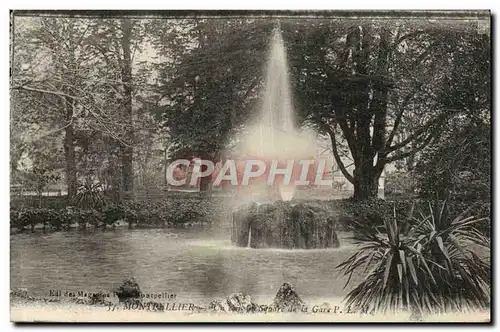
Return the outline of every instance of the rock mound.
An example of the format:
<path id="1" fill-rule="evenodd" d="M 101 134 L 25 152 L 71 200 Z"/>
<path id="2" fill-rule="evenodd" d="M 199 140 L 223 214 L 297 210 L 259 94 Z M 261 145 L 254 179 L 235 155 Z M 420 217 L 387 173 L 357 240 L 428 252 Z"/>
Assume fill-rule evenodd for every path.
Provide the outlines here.
<path id="1" fill-rule="evenodd" d="M 285 311 L 293 311 L 301 308 L 305 304 L 297 293 L 292 285 L 288 283 L 284 283 L 280 288 L 276 295 L 274 300 L 272 306 L 280 310 Z"/>
<path id="2" fill-rule="evenodd" d="M 289 202 L 277 201 L 261 204 L 255 203 L 241 207 L 233 212 L 232 234 L 231 239 L 233 244 L 241 247 L 264 248 L 307 249 L 324 248 L 335 248 L 340 246 L 339 240 L 335 230 L 335 222 L 338 218 L 330 211 L 320 205 L 306 202 Z"/>
<path id="3" fill-rule="evenodd" d="M 250 295 L 245 295 L 241 293 L 235 293 L 229 296 L 224 300 L 213 300 L 209 305 L 208 310 L 212 312 L 237 313 L 242 313 L 247 314 L 247 313 L 270 312 L 284 312 L 300 310 L 305 303 L 296 292 L 293 286 L 288 283 L 284 283 L 278 291 L 272 304 L 268 305 L 260 305 L 252 302 Z"/>
<path id="4" fill-rule="evenodd" d="M 125 302 L 126 300 L 133 299 L 140 299 L 140 293 L 141 295 L 140 287 L 135 278 L 131 277 L 133 278 L 125 279 L 122 285 L 117 288 L 114 292 L 117 296 L 119 298 L 119 302 Z"/>

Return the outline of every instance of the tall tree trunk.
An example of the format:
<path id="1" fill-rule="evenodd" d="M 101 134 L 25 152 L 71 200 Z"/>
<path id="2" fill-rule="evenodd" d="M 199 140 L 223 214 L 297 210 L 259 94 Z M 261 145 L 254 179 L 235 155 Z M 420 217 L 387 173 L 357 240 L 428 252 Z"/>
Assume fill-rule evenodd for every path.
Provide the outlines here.
<path id="1" fill-rule="evenodd" d="M 349 97 L 347 104 L 350 114 L 346 114 L 346 111 L 336 110 L 337 121 L 347 141 L 355 166 L 352 176 L 348 173 L 336 151 L 334 151 L 334 156 L 344 175 L 354 186 L 354 199 L 359 200 L 376 198 L 378 194 L 378 182 L 385 164 L 384 159 L 378 160 L 377 154 L 383 149 L 386 139 L 385 135 L 388 99 L 388 84 L 382 79 L 368 78 L 371 74 L 369 69 L 370 57 L 374 50 L 374 36 L 372 28 L 368 26 L 359 26 L 351 30 L 347 37 L 344 61 L 346 65 L 354 70 L 357 79 L 352 81 L 351 85 L 356 93 Z M 389 56 L 388 43 L 389 32 L 383 29 L 380 38 L 376 70 L 375 74 L 385 78 L 388 74 L 387 65 Z M 332 139 L 332 147 L 336 150 L 335 131 L 329 133 Z"/>
<path id="2" fill-rule="evenodd" d="M 65 115 L 65 119 L 70 124 L 65 127 L 64 147 L 66 163 L 66 178 L 68 194 L 68 200 L 69 202 L 73 201 L 76 195 L 77 191 L 77 176 L 75 156 L 75 143 L 74 130 L 72 121 L 73 115 L 73 105 L 74 101 L 69 98 L 65 97 L 64 99 Z"/>
<path id="3" fill-rule="evenodd" d="M 132 22 L 128 19 L 123 19 L 121 22 L 121 27 L 123 35 L 121 44 L 123 55 L 121 72 L 124 91 L 124 96 L 123 107 L 125 120 L 127 125 L 125 139 L 129 145 L 122 144 L 122 155 L 121 153 L 122 163 L 123 191 L 133 193 L 134 180 L 133 171 L 133 149 L 132 145 L 134 133 L 133 126 L 132 91 L 131 43 L 132 27 Z"/>
<path id="4" fill-rule="evenodd" d="M 123 197 L 122 182 L 122 170 L 120 166 L 120 161 L 119 159 L 121 146 L 119 142 L 114 139 L 109 137 L 105 137 L 106 146 L 108 147 L 108 161 L 109 161 L 107 174 L 109 182 L 111 186 L 110 195 L 114 203 L 120 203 Z"/>
<path id="5" fill-rule="evenodd" d="M 367 165 L 373 160 L 366 160 L 365 165 L 361 167 L 356 167 L 353 173 L 354 183 L 354 199 L 359 201 L 367 199 L 376 198 L 378 194 L 378 184 L 381 173 L 375 169 L 372 165 Z"/>

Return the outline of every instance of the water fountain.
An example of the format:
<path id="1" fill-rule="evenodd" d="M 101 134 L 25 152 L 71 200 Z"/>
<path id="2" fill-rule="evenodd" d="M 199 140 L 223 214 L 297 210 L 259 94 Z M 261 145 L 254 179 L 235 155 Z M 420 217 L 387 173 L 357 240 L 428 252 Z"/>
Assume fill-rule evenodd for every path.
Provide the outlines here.
<path id="1" fill-rule="evenodd" d="M 233 244 L 243 247 L 262 248 L 316 248 L 339 247 L 339 242 L 335 232 L 334 217 L 331 212 L 317 205 L 303 202 L 292 202 L 296 189 L 294 183 L 288 185 L 276 184 L 271 186 L 261 185 L 253 185 L 250 189 L 254 195 L 251 203 L 238 207 L 233 213 L 232 234 L 231 238 Z M 279 26 L 273 32 L 270 44 L 269 58 L 267 62 L 265 86 L 262 108 L 257 123 L 250 127 L 250 132 L 243 140 L 243 154 L 249 156 L 259 156 L 267 160 L 278 160 L 282 161 L 304 159 L 310 158 L 311 151 L 316 150 L 314 135 L 308 130 L 299 130 L 295 127 L 294 114 L 285 47 Z"/>

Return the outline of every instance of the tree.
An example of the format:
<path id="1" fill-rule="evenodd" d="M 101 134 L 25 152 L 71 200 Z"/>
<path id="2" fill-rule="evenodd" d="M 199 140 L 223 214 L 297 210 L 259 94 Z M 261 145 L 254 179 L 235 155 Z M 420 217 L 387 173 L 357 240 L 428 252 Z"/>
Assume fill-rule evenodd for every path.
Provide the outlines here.
<path id="1" fill-rule="evenodd" d="M 105 97 L 101 102 L 108 107 L 117 110 L 112 119 L 113 127 L 118 127 L 119 137 L 111 137 L 108 143 L 112 147 L 115 155 L 112 159 L 114 168 L 118 160 L 121 167 L 121 178 L 115 179 L 115 191 L 133 192 L 134 184 L 134 169 L 133 164 L 135 139 L 134 135 L 135 131 L 135 113 L 137 109 L 134 105 L 137 95 L 142 91 L 147 90 L 145 81 L 150 72 L 140 71 L 145 65 L 137 61 L 136 56 L 140 53 L 140 49 L 146 47 L 145 43 L 147 38 L 144 23 L 138 20 L 125 18 L 121 19 L 111 19 L 101 20 L 91 25 L 92 36 L 88 42 L 94 56 L 107 66 L 102 74 L 107 80 L 106 84 L 101 85 Z"/>
<path id="2" fill-rule="evenodd" d="M 491 186 L 491 126 L 490 45 L 489 36 L 475 34 L 464 40 L 458 46 L 462 49 L 453 59 L 453 70 L 450 76 L 446 81 L 441 98 L 443 106 L 462 111 L 447 123 L 440 141 L 436 144 L 424 150 L 416 165 L 415 169 L 417 176 L 420 195 L 425 198 L 465 201 L 489 201 Z"/>
<path id="3" fill-rule="evenodd" d="M 115 193 L 116 199 L 120 199 L 123 191 L 133 191 L 133 164 L 134 125 L 133 121 L 135 96 L 138 92 L 137 86 L 145 86 L 144 81 L 149 74 L 146 66 L 135 62 L 134 55 L 145 39 L 141 23 L 127 19 L 119 20 L 105 20 L 43 17 L 26 19 L 16 26 L 17 37 L 14 46 L 13 105 L 35 105 L 28 108 L 17 107 L 13 109 L 20 112 L 16 116 L 27 110 L 35 122 L 60 127 L 43 137 L 55 137 L 63 130 L 68 192 L 69 199 L 74 199 L 78 186 L 79 176 L 87 178 L 97 168 L 98 175 L 105 178 Z"/>
<path id="4" fill-rule="evenodd" d="M 221 152 L 227 148 L 230 140 L 249 118 L 258 98 L 258 89 L 262 83 L 263 73 L 254 69 L 263 67 L 267 45 L 259 32 L 268 30 L 271 25 L 259 25 L 252 20 L 198 20 L 183 22 L 186 29 L 181 32 L 172 31 L 167 42 L 175 47 L 159 51 L 172 61 L 160 74 L 160 93 L 163 97 L 156 113 L 168 129 L 172 145 L 170 152 L 174 158 L 186 158 L 199 157 L 206 160 L 218 161 L 222 158 Z M 211 180 L 208 176 L 201 180 L 200 187 L 202 191 L 208 190 Z M 185 44 L 195 45 L 190 47 Z"/>
<path id="5" fill-rule="evenodd" d="M 448 88 L 452 93 L 453 87 L 443 85 L 452 74 L 453 60 L 463 49 L 460 44 L 478 34 L 472 27 L 458 24 L 452 28 L 448 27 L 413 24 L 409 27 L 403 22 L 389 23 L 361 20 L 353 23 L 347 23 L 339 21 L 284 25 L 285 37 L 288 46 L 297 99 L 304 121 L 311 123 L 322 133 L 329 135 L 332 143 L 334 157 L 342 173 L 354 186 L 354 199 L 364 199 L 376 196 L 379 178 L 386 164 L 414 155 L 439 138 L 443 125 L 449 118 L 457 115 L 457 109 L 444 107 L 441 90 Z M 347 147 L 355 165 L 351 175 L 344 163 L 340 152 Z M 460 69 L 464 73 L 470 72 L 475 64 L 469 63 Z"/>
<path id="6" fill-rule="evenodd" d="M 53 19 L 43 18 L 31 23 L 35 26 L 31 28 L 24 27 L 20 21 L 19 33 L 14 46 L 14 79 L 13 88 L 20 90 L 12 93 L 14 98 L 21 98 L 14 101 L 26 102 L 37 105 L 30 110 L 36 111 L 49 109 L 52 113 L 44 119 L 55 121 L 61 127 L 48 134 L 44 135 L 45 137 L 56 134 L 60 131 L 64 131 L 64 152 L 66 163 L 66 179 L 69 199 L 75 198 L 77 188 L 77 170 L 75 156 L 75 119 L 80 111 L 82 94 L 76 89 L 83 84 L 81 71 L 87 61 L 83 51 L 83 41 L 88 31 L 76 20 L 61 19 L 57 21 Z M 33 46 L 39 53 L 34 52 L 28 48 Z M 39 120 L 43 119 L 39 115 L 34 116 Z"/>

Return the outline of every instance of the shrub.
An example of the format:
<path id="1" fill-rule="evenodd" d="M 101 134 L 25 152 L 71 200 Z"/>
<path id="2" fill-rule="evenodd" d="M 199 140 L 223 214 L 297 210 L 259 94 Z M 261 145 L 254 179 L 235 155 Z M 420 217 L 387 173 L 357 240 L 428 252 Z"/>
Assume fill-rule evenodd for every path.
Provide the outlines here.
<path id="1" fill-rule="evenodd" d="M 87 182 L 80 186 L 76 195 L 72 203 L 76 206 L 83 209 L 102 209 L 105 205 L 105 201 L 103 193 L 102 186 L 100 183 L 94 184 L 96 183 Z"/>
<path id="2" fill-rule="evenodd" d="M 124 206 L 113 204 L 111 205 L 107 205 L 103 210 L 103 219 L 105 224 L 108 225 L 114 225 L 117 221 L 125 218 Z"/>
<path id="3" fill-rule="evenodd" d="M 41 214 L 41 215 L 44 219 L 49 221 L 49 225 L 53 228 L 57 230 L 66 229 L 68 228 L 71 221 L 70 215 L 64 210 L 42 209 L 44 210 Z"/>
<path id="4" fill-rule="evenodd" d="M 10 210 L 10 225 L 11 227 L 20 228 L 21 222 L 21 209 L 16 209 L 11 207 Z"/>
<path id="5" fill-rule="evenodd" d="M 44 228 L 48 226 L 57 230 L 69 227 L 70 217 L 65 210 L 57 210 L 45 208 L 19 208 L 21 209 L 11 208 L 11 226 L 22 229 L 29 227 L 33 230 L 36 224 L 42 224 Z"/>
<path id="6" fill-rule="evenodd" d="M 178 198 L 169 198 L 163 200 L 141 201 L 125 201 L 120 204 L 107 204 L 97 209 L 70 207 L 66 206 L 58 209 L 17 207 L 13 205 L 11 209 L 11 226 L 21 229 L 39 224 L 50 225 L 58 229 L 68 227 L 72 222 L 76 222 L 81 227 L 91 224 L 95 226 L 104 225 L 113 225 L 119 220 L 126 220 L 130 226 L 145 227 L 182 226 L 187 224 L 202 223 L 209 223 L 228 213 L 218 201 L 210 199 Z"/>
<path id="7" fill-rule="evenodd" d="M 428 203 L 428 210 L 420 210 L 418 218 L 412 218 L 413 222 L 407 236 L 402 235 L 402 225 L 394 209 L 393 217 L 384 219 L 384 229 L 368 227 L 358 223 L 358 231 L 354 238 L 363 245 L 360 250 L 336 267 L 345 275 L 349 275 L 348 284 L 354 272 L 360 270 L 366 274 L 365 279 L 347 295 L 346 305 L 358 310 L 362 308 L 369 311 L 383 311 L 405 309 L 421 315 L 428 312 L 441 312 L 471 308 L 487 308 L 490 303 L 489 281 L 490 277 L 490 266 L 488 260 L 476 253 L 478 249 L 489 253 L 489 239 L 479 232 L 476 226 L 488 218 L 479 218 L 474 216 L 466 217 L 468 210 L 454 218 L 449 218 L 445 203 L 434 205 Z"/>
<path id="8" fill-rule="evenodd" d="M 416 193 L 416 181 L 413 177 L 413 174 L 411 173 L 400 171 L 395 171 L 387 174 L 385 180 L 385 195 L 393 197 L 396 196 L 414 196 Z"/>
<path id="9" fill-rule="evenodd" d="M 211 222 L 210 218 L 213 218 L 213 203 L 209 200 L 181 200 L 178 205 L 174 206 L 170 206 L 171 215 L 169 219 L 174 223 L 179 224 L 179 223 L 200 222 Z"/>
<path id="10" fill-rule="evenodd" d="M 31 212 L 32 209 L 22 208 L 15 208 L 11 207 L 10 212 L 10 223 L 11 227 L 20 228 L 18 229 L 23 229 L 31 225 L 33 228 L 35 225 L 35 223 L 30 212 Z"/>
<path id="11" fill-rule="evenodd" d="M 363 201 L 355 201 L 351 199 L 340 201 L 340 205 L 333 208 L 340 212 L 339 222 L 348 230 L 356 232 L 358 228 L 357 225 L 361 224 L 367 227 L 384 227 L 384 220 L 392 217 L 394 207 L 398 215 L 403 223 L 407 224 L 408 220 L 411 216 L 416 205 L 415 201 L 406 200 L 388 201 L 381 199 L 375 199 Z"/>
<path id="12" fill-rule="evenodd" d="M 183 225 L 189 223 L 208 223 L 215 219 L 218 214 L 218 205 L 208 199 L 167 199 L 165 200 L 126 202 L 120 207 L 123 211 L 123 217 L 130 225 L 137 224 L 137 227 L 149 227 L 169 225 Z"/>
<path id="13" fill-rule="evenodd" d="M 78 224 L 80 228 L 85 228 L 89 225 L 96 227 L 102 225 L 104 220 L 104 216 L 102 212 L 96 210 L 78 209 L 73 209 L 70 213 L 71 215 Z"/>

